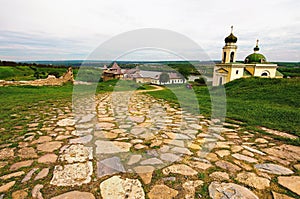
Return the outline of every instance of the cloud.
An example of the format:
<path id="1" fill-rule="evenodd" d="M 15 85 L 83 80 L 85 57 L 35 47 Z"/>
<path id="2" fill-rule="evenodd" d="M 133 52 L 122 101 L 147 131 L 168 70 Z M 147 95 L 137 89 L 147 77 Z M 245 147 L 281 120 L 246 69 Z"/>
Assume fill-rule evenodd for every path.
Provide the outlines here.
<path id="1" fill-rule="evenodd" d="M 242 59 L 251 52 L 257 38 L 261 39 L 262 50 L 271 61 L 284 60 L 299 61 L 300 47 L 294 44 L 300 43 L 299 37 L 300 27 L 299 21 L 300 17 L 298 10 L 300 4 L 298 0 L 282 0 L 264 1 L 258 0 L 246 1 L 230 0 L 226 1 L 212 0 L 208 1 L 196 0 L 179 1 L 175 0 L 154 0 L 150 1 L 130 0 L 112 0 L 108 1 L 102 0 L 89 0 L 85 1 L 75 0 L 45 0 L 41 1 L 31 0 L 11 0 L 3 3 L 3 8 L 0 13 L 0 59 L 7 57 L 17 60 L 24 59 L 83 59 L 100 44 L 110 38 L 121 33 L 141 28 L 160 28 L 172 30 L 185 35 L 198 43 L 212 59 L 220 59 L 225 37 L 230 33 L 230 26 L 234 24 L 234 34 L 238 36 L 239 53 L 237 59 Z"/>

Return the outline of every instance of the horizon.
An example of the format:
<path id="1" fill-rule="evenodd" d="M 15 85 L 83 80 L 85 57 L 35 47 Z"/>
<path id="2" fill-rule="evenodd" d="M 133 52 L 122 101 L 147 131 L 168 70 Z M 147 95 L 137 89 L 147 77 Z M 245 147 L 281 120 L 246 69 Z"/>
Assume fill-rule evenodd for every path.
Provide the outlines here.
<path id="1" fill-rule="evenodd" d="M 18 63 L 27 62 L 73 62 L 71 61 L 78 62 L 90 62 L 88 61 L 95 62 L 219 62 L 223 61 L 221 59 L 217 60 L 178 60 L 173 59 L 171 60 L 90 60 L 72 59 L 53 60 L 14 60 L 1 60 L 0 58 L 0 61 L 10 61 Z M 272 61 L 268 63 L 276 62 L 275 63 L 281 62 L 292 63 L 300 63 L 300 61 Z M 236 62 L 244 62 L 244 60 L 236 60 Z"/>

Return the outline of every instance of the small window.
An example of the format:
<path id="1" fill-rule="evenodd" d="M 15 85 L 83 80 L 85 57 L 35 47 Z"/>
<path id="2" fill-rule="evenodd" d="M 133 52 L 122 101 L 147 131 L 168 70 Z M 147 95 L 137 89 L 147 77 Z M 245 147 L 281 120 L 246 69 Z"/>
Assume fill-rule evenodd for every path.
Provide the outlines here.
<path id="1" fill-rule="evenodd" d="M 236 74 L 239 74 L 239 70 L 236 70 Z"/>

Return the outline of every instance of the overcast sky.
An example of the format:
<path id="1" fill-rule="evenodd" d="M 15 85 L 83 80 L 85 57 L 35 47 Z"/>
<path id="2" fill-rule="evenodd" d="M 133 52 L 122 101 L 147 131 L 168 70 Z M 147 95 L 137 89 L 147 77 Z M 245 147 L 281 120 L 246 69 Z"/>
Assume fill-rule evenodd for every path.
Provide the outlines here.
<path id="1" fill-rule="evenodd" d="M 86 59 L 91 52 L 103 42 L 119 34 L 129 31 L 142 28 L 156 28 L 172 30 L 186 36 L 197 43 L 208 55 L 213 60 L 221 60 L 221 51 L 224 44 L 224 38 L 230 34 L 230 26 L 234 25 L 234 33 L 238 38 L 238 50 L 237 59 L 242 60 L 253 51 L 256 39 L 260 39 L 260 49 L 269 61 L 300 61 L 300 0 L 225 0 L 153 0 L 147 1 L 141 0 L 24 0 L 0 0 L 1 4 L 0 21 L 0 60 L 51 60 Z M 152 59 L 156 59 L 154 53 Z"/>

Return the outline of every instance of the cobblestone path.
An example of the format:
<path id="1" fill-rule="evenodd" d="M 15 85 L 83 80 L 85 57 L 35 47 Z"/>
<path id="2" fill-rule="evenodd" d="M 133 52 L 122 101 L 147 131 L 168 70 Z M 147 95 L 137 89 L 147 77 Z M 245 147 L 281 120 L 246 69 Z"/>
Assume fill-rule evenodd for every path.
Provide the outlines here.
<path id="1" fill-rule="evenodd" d="M 132 198 L 140 199 L 145 198 L 155 199 L 172 198 L 208 198 L 219 199 L 227 198 L 244 199 L 267 198 L 284 199 L 300 197 L 300 147 L 286 144 L 273 138 L 273 134 L 291 139 L 297 138 L 284 133 L 263 128 L 267 133 L 263 134 L 253 131 L 246 131 L 241 122 L 220 124 L 217 120 L 213 122 L 200 115 L 194 115 L 183 110 L 178 106 L 142 93 L 122 92 L 100 94 L 93 98 L 84 98 L 74 101 L 75 106 L 72 112 L 72 104 L 57 104 L 42 110 L 34 110 L 37 114 L 36 119 L 27 123 L 28 133 L 18 138 L 15 144 L 0 145 L 0 166 L 5 172 L 1 174 L 0 198 L 51 198 L 55 199 L 72 198 L 101 198 L 105 199 Z"/>

